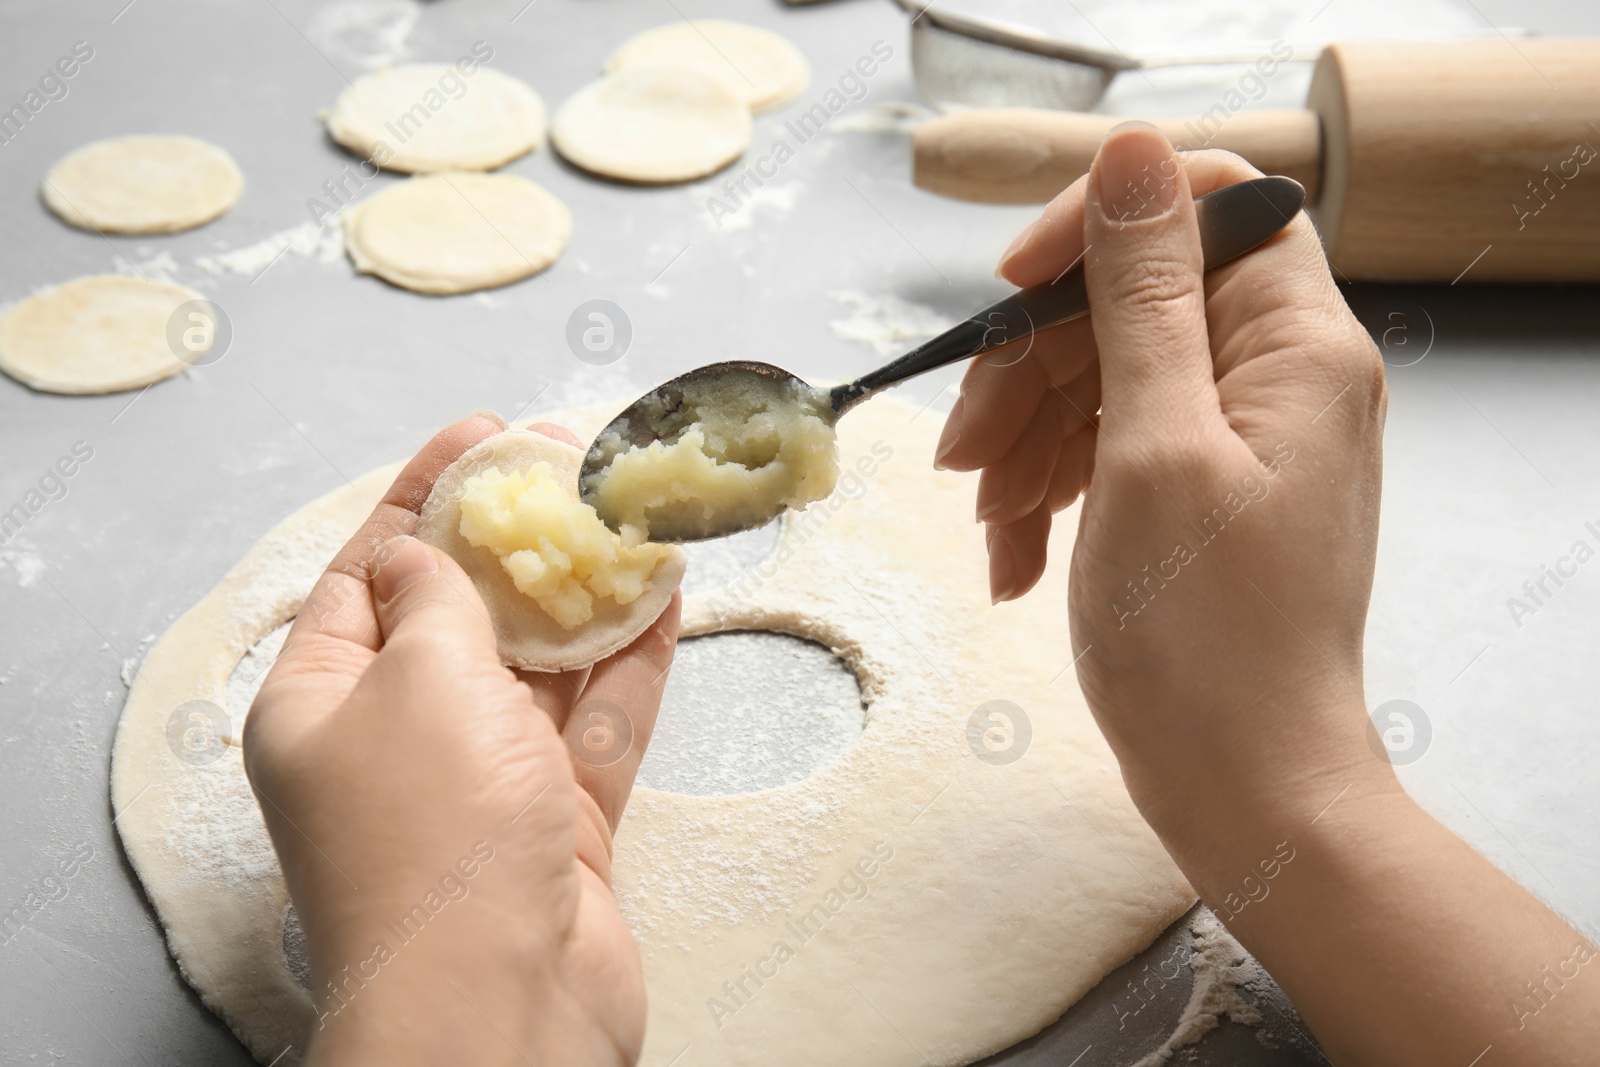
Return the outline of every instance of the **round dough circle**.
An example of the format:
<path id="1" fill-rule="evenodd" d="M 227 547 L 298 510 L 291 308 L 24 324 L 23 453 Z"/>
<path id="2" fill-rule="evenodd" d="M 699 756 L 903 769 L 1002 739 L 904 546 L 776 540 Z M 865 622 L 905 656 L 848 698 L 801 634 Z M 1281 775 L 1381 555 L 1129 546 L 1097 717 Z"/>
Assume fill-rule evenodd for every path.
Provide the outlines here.
<path id="1" fill-rule="evenodd" d="M 386 169 L 416 173 L 492 170 L 540 146 L 545 135 L 546 113 L 542 99 L 524 81 L 484 67 L 467 77 L 448 64 L 411 64 L 383 69 L 363 76 L 342 92 L 324 120 L 335 142 Z M 444 83 L 465 86 L 465 90 L 445 90 Z"/>
<path id="2" fill-rule="evenodd" d="M 753 112 L 760 113 L 786 104 L 799 94 L 809 82 L 810 69 L 803 54 L 785 38 L 755 26 L 718 18 L 676 22 L 641 32 L 623 43 L 607 60 L 606 71 L 613 72 L 645 66 L 688 67 L 720 80 L 739 96 Z"/>
<path id="3" fill-rule="evenodd" d="M 556 113 L 551 130 L 553 144 L 569 162 L 593 173 L 633 182 L 663 184 L 689 181 L 711 174 L 738 158 L 750 144 L 752 127 L 749 110 L 738 95 L 719 80 L 688 68 L 655 66 L 634 68 L 611 74 L 583 88 L 567 100 Z"/>
<path id="4" fill-rule="evenodd" d="M 171 376 L 190 366 L 174 354 L 168 340 L 168 324 L 174 312 L 186 302 L 207 300 L 202 294 L 180 285 L 117 275 L 101 275 L 76 279 L 23 300 L 0 317 L 0 370 L 37 391 L 65 394 L 103 394 L 138 388 Z"/>
<path id="5" fill-rule="evenodd" d="M 398 286 L 427 294 L 448 295 L 501 286 L 526 278 L 549 266 L 563 251 L 571 234 L 571 216 L 566 206 L 538 184 L 517 175 L 455 172 L 411 178 L 367 198 L 343 213 L 345 242 L 356 268 Z"/>
<path id="6" fill-rule="evenodd" d="M 196 227 L 221 216 L 238 202 L 243 188 L 243 176 L 229 152 L 193 137 L 143 135 L 118 137 L 92 143 L 63 158 L 48 173 L 40 189 L 44 201 L 53 212 L 74 227 L 111 233 L 134 234 L 172 233 Z"/>
<path id="7" fill-rule="evenodd" d="M 861 681 L 869 722 L 858 743 L 807 779 L 755 793 L 702 798 L 635 787 L 615 843 L 614 891 L 641 949 L 650 1011 L 641 1063 L 649 1067 L 807 1067 L 815 1063 L 950 1067 L 970 1063 L 1036 1033 L 1189 908 L 1193 894 L 1133 805 L 1066 663 L 1066 567 L 1052 568 L 1028 598 L 992 609 L 986 597 L 983 531 L 958 517 L 970 509 L 970 481 L 930 467 L 939 423 L 886 396 L 839 423 L 841 462 L 859 481 L 786 521 L 776 554 L 718 590 L 685 598 L 684 634 L 764 627 L 823 642 L 843 657 Z M 274 529 L 148 652 L 129 694 L 114 743 L 111 790 L 118 831 L 185 976 L 263 1064 L 298 1065 L 317 1016 L 283 957 L 284 884 L 235 747 L 204 768 L 182 762 L 167 743 L 167 718 L 186 700 L 225 702 L 226 681 L 246 652 L 294 613 L 323 566 L 381 497 L 398 464 L 316 499 Z M 973 711 L 1002 698 L 1031 714 L 1031 743 L 1014 762 L 985 761 L 973 741 Z M 615 414 L 611 405 L 549 416 L 587 439 Z M 1077 522 L 1070 513 L 1052 527 L 1050 552 L 1068 559 Z"/>
<path id="8" fill-rule="evenodd" d="M 588 666 L 630 644 L 660 616 L 683 577 L 688 561 L 680 548 L 661 560 L 651 575 L 651 589 L 625 606 L 607 597 L 595 599 L 593 619 L 574 630 L 565 629 L 518 590 L 496 555 L 487 549 L 475 547 L 460 534 L 459 494 L 467 479 L 493 466 L 507 472 L 521 472 L 540 460 L 551 465 L 556 479 L 575 495 L 585 451 L 532 431 L 510 430 L 494 436 L 476 445 L 440 474 L 420 516 L 415 536 L 452 556 L 472 580 L 489 611 L 496 632 L 502 661 L 529 671 L 554 672 Z"/>

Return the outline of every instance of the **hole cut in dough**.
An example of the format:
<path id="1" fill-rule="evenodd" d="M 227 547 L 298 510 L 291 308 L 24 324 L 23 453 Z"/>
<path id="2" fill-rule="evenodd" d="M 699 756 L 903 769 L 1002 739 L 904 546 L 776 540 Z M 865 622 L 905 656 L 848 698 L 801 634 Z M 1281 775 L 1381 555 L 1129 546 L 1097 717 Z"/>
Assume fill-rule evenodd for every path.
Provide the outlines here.
<path id="1" fill-rule="evenodd" d="M 593 173 L 625 181 L 649 184 L 683 183 L 711 174 L 737 159 L 751 143 L 750 112 L 741 97 L 720 80 L 687 67 L 653 66 L 632 68 L 609 75 L 579 90 L 558 109 L 551 128 L 552 143 L 568 162 Z"/>
<path id="2" fill-rule="evenodd" d="M 794 99 L 809 83 L 810 71 L 804 55 L 785 38 L 752 25 L 721 19 L 702 19 L 672 23 L 639 33 L 623 43 L 607 61 L 606 70 L 613 73 L 648 66 L 685 67 L 714 78 L 734 92 L 755 114 L 772 110 Z"/>
<path id="3" fill-rule="evenodd" d="M 330 136 L 341 145 L 378 166 L 399 172 L 490 171 L 537 148 L 544 141 L 546 110 L 538 94 L 522 80 L 482 66 L 469 76 L 450 64 L 410 64 L 380 70 L 363 76 L 342 92 L 325 117 Z"/>
<path id="4" fill-rule="evenodd" d="M 813 640 L 770 630 L 743 630 L 699 635 L 680 639 L 654 731 L 637 778 L 647 788 L 696 796 L 718 796 L 759 791 L 799 781 L 829 766 L 860 739 L 867 721 L 861 685 L 848 665 L 824 645 Z"/>
<path id="5" fill-rule="evenodd" d="M 188 302 L 206 300 L 200 293 L 180 285 L 118 275 L 102 275 L 77 279 L 26 298 L 0 317 L 0 370 L 35 390 L 60 394 L 87 395 L 112 393 L 142 387 L 179 373 L 191 365 L 175 356 L 169 337 L 169 324 L 175 311 Z"/>
<path id="6" fill-rule="evenodd" d="M 571 232 L 571 216 L 565 205 L 536 183 L 516 175 L 453 172 L 413 178 L 379 192 L 343 212 L 345 242 L 356 268 L 403 288 L 434 295 L 449 295 L 503 286 L 535 274 L 552 264 L 565 248 Z"/>
<path id="7" fill-rule="evenodd" d="M 643 594 L 623 605 L 610 596 L 594 596 L 591 618 L 571 629 L 543 610 L 534 598 L 521 591 L 497 554 L 489 548 L 474 546 L 462 533 L 462 490 L 472 477 L 490 469 L 515 474 L 546 462 L 577 505 L 577 477 L 584 453 L 580 449 L 530 431 L 507 431 L 484 440 L 469 450 L 439 476 L 420 516 L 415 536 L 452 556 L 470 577 L 488 609 L 497 635 L 500 658 L 509 665 L 536 672 L 563 671 L 587 666 L 627 646 L 660 616 L 684 576 L 687 561 L 680 550 L 666 545 Z"/>
<path id="8" fill-rule="evenodd" d="M 240 200 L 244 178 L 229 152 L 193 137 L 140 135 L 113 138 L 92 143 L 61 159 L 46 176 L 40 192 L 49 209 L 70 225 L 89 230 L 133 235 L 171 233 L 194 228 L 220 217 Z"/>

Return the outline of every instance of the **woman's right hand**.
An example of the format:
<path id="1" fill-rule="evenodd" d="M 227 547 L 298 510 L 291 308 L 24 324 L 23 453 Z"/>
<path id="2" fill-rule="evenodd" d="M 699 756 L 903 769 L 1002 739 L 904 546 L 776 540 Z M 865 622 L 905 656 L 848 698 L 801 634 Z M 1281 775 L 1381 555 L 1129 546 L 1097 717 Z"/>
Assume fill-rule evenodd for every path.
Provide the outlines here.
<path id="1" fill-rule="evenodd" d="M 1088 701 L 1119 757 L 1136 800 L 1159 828 L 1167 808 L 1179 819 L 1192 811 L 1197 776 L 1257 784 L 1284 802 L 1282 786 L 1293 785 L 1295 803 L 1320 805 L 1341 788 L 1353 767 L 1388 777 L 1365 743 L 1361 648 L 1376 544 L 1385 394 L 1379 353 L 1338 292 L 1310 221 L 1300 214 L 1277 237 L 1232 263 L 1204 274 L 1192 197 L 1261 174 L 1230 152 L 1204 151 L 1178 158 L 1154 127 L 1129 123 L 1108 137 L 1091 173 L 1061 194 L 1007 252 L 999 271 L 1019 287 L 1046 283 L 1083 258 L 1093 315 L 1040 335 L 1021 359 L 1010 347 L 972 365 L 941 443 L 941 466 L 982 471 L 978 516 L 988 524 L 993 593 L 1004 600 L 1028 590 L 1043 571 L 1051 516 L 1086 488 L 1071 573 L 1072 654 Z"/>
<path id="2" fill-rule="evenodd" d="M 1050 518 L 1087 484 L 1069 584 L 1072 649 L 1083 691 L 1120 764 L 1132 797 L 1202 897 L 1285 989 L 1334 1062 L 1370 1065 L 1543 1065 L 1590 1063 L 1600 1042 L 1600 979 L 1581 980 L 1600 950 L 1408 799 L 1367 723 L 1361 649 L 1375 556 L 1385 395 L 1380 358 L 1338 293 L 1307 217 L 1240 260 L 1203 275 L 1191 196 L 1258 173 L 1228 153 L 1198 152 L 1179 161 L 1153 127 L 1114 130 L 1087 177 L 1059 196 L 1007 254 L 1001 272 L 1018 285 L 1044 284 L 1084 257 L 1092 316 L 1039 335 L 1025 357 L 1003 349 L 970 369 L 939 454 L 944 467 L 981 469 L 979 518 L 989 524 L 992 586 L 998 601 L 1026 592 L 1043 569 Z"/>

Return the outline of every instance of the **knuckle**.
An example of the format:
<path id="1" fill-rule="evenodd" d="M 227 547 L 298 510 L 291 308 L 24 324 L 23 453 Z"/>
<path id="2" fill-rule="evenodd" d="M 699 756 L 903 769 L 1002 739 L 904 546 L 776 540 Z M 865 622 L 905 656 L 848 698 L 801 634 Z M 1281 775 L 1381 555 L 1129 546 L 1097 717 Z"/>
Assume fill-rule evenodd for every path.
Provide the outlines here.
<path id="1" fill-rule="evenodd" d="M 1115 299 L 1131 313 L 1140 317 L 1161 317 L 1190 306 L 1197 300 L 1200 292 L 1200 277 L 1190 264 L 1165 256 L 1150 256 L 1139 258 L 1127 264 L 1113 275 L 1111 289 Z"/>

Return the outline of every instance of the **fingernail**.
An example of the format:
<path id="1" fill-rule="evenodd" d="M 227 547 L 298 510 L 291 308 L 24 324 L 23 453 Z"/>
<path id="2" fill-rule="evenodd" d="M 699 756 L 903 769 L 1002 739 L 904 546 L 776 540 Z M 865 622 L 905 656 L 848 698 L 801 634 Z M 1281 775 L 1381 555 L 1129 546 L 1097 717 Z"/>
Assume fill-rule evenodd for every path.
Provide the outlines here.
<path id="1" fill-rule="evenodd" d="M 1098 152 L 1094 165 L 1100 211 L 1112 221 L 1133 221 L 1157 217 L 1169 210 L 1174 203 L 1178 165 L 1171 146 L 1152 124 L 1134 121 L 1120 124 L 1112 129 Z"/>
<path id="2" fill-rule="evenodd" d="M 1040 221 L 1036 219 L 1023 228 L 1006 248 L 999 260 L 995 272 L 995 277 L 1003 279 L 1004 275 L 1004 269 L 1008 262 L 1026 243 Z"/>
<path id="3" fill-rule="evenodd" d="M 1016 587 L 1016 571 L 1014 554 L 1007 538 L 1003 533 L 994 532 L 988 542 L 989 560 L 989 575 L 992 605 L 996 605 L 1010 598 Z"/>
<path id="4" fill-rule="evenodd" d="M 983 522 L 1004 504 L 1006 484 L 1004 467 L 992 467 L 986 469 L 980 480 L 976 503 L 976 521 Z"/>
<path id="5" fill-rule="evenodd" d="M 509 428 L 506 420 L 499 413 L 492 410 L 485 409 L 473 413 L 472 418 L 480 418 L 497 424 L 502 431 Z"/>
<path id="6" fill-rule="evenodd" d="M 379 603 L 387 603 L 416 581 L 438 570 L 438 560 L 426 545 L 412 537 L 400 536 L 385 542 L 374 556 L 375 567 L 372 579 L 374 594 Z"/>
<path id="7" fill-rule="evenodd" d="M 959 395 L 946 419 L 936 450 L 934 465 L 935 470 L 945 470 L 943 462 L 959 443 L 964 406 L 964 395 Z"/>

